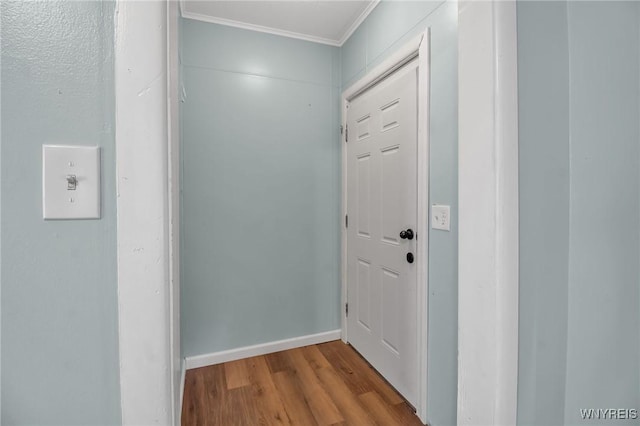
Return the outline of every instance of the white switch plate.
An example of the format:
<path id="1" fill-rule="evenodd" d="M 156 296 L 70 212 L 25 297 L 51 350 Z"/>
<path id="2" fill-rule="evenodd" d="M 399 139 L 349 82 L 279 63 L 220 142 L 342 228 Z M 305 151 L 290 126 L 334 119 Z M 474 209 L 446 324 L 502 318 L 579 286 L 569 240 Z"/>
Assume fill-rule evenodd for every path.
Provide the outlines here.
<path id="1" fill-rule="evenodd" d="M 450 206 L 446 205 L 433 205 L 431 211 L 431 218 L 432 228 L 441 230 L 450 231 Z"/>
<path id="2" fill-rule="evenodd" d="M 95 146 L 77 146 L 43 145 L 43 219 L 100 219 L 100 148 Z M 68 177 L 73 180 L 72 175 L 78 181 L 74 189 L 69 189 Z"/>

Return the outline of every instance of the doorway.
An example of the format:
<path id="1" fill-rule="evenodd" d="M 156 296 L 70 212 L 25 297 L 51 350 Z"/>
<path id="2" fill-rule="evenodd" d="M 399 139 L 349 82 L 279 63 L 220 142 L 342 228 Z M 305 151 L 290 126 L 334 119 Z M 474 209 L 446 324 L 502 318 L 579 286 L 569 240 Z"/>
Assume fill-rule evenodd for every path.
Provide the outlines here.
<path id="1" fill-rule="evenodd" d="M 345 314 L 343 318 L 343 340 L 350 343 L 375 368 L 414 406 L 420 418 L 424 421 L 426 408 L 426 339 L 428 222 L 427 218 L 428 188 L 428 131 L 428 33 L 422 39 L 400 51 L 344 94 L 343 202 L 345 217 L 343 232 L 343 295 L 345 302 Z"/>

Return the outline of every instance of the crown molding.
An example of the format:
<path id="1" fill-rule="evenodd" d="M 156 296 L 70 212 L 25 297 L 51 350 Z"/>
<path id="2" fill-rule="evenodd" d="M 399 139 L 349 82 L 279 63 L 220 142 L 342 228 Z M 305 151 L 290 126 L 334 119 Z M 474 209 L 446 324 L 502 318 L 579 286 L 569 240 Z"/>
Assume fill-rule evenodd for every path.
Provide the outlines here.
<path id="1" fill-rule="evenodd" d="M 228 19 L 216 17 L 187 11 L 185 5 L 185 0 L 180 0 L 180 11 L 183 18 L 222 25 L 254 31 L 296 39 L 337 47 L 341 47 L 364 21 L 380 2 L 382 0 L 376 0 L 372 1 L 351 25 L 339 40 L 321 37 L 259 25 Z"/>
<path id="2" fill-rule="evenodd" d="M 335 40 L 279 29 L 222 18 L 214 17 L 186 11 L 183 10 L 182 15 L 184 18 L 233 27 L 259 32 L 286 37 L 317 43 L 338 47 L 340 47 L 339 40 Z"/>
<path id="3" fill-rule="evenodd" d="M 381 0 L 375 0 L 370 3 L 360 15 L 347 30 L 344 35 L 340 38 L 338 46 L 342 46 L 360 26 L 373 10 L 377 7 Z"/>

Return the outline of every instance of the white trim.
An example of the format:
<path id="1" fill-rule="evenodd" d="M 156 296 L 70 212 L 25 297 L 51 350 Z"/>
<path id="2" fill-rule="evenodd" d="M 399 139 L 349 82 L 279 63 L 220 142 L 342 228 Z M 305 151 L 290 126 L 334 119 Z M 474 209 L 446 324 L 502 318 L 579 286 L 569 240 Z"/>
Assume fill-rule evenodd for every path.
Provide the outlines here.
<path id="1" fill-rule="evenodd" d="M 2 248 L 2 237 L 1 225 L 0 227 L 0 277 L 2 276 L 1 272 L 2 268 L 2 254 L 1 256 L 2 251 L 1 246 Z M 0 335 L 0 378 L 2 377 L 2 340 Z M 2 144 L 1 139 L 2 131 L 1 133 L 2 124 L 1 101 L 0 104 L 0 154 L 2 150 Z M 2 187 L 0 184 L 0 224 L 2 223 L 1 219 L 2 215 L 1 198 Z M 2 418 L 2 398 L 0 394 L 0 422 Z M 1 279 L 0 281 L 0 311 L 2 305 L 1 300 L 2 290 Z M 0 333 L 1 336 L 2 324 L 2 316 L 0 312 Z M 2 56 L 0 53 L 0 71 L 2 68 Z M 2 91 L 0 83 L 0 99 L 2 99 L 1 93 Z M 1 172 L 1 160 L 0 163 L 0 176 L 2 175 Z M 0 384 L 1 386 L 1 379 Z"/>
<path id="2" fill-rule="evenodd" d="M 341 188 L 341 304 L 340 308 L 341 314 L 341 338 L 344 343 L 348 343 L 348 334 L 346 309 L 346 305 L 348 301 L 348 288 L 347 284 L 348 280 L 347 257 L 347 245 L 348 235 L 346 223 L 347 211 L 347 184 L 346 180 L 347 160 L 347 144 L 346 140 L 347 134 L 346 128 L 347 122 L 348 103 L 344 91 L 341 97 L 341 142 L 341 156 L 342 160 L 341 169 L 341 179 L 342 183 Z"/>
<path id="3" fill-rule="evenodd" d="M 496 48 L 495 60 L 496 111 L 497 211 L 497 272 L 497 332 L 504 337 L 503 344 L 498 347 L 498 375 L 497 380 L 496 425 L 510 425 L 516 423 L 517 414 L 519 303 L 519 213 L 518 124 L 517 27 L 516 2 L 499 2 L 494 5 L 494 40 Z"/>
<path id="4" fill-rule="evenodd" d="M 517 419 L 518 303 L 518 197 L 517 52 L 516 2 L 494 0 L 485 2 L 463 1 L 459 3 L 458 27 L 459 65 L 459 294 L 458 321 L 458 398 L 457 417 L 459 425 L 514 425 Z"/>
<path id="5" fill-rule="evenodd" d="M 349 101 L 387 76 L 414 58 L 419 57 L 421 40 L 425 37 L 425 34 L 415 37 L 410 41 L 397 50 L 384 61 L 374 68 L 369 71 L 365 76 L 344 90 L 342 96 L 344 100 Z"/>
<path id="6" fill-rule="evenodd" d="M 193 369 L 256 356 L 312 345 L 323 343 L 340 339 L 340 329 L 330 331 L 260 344 L 234 349 L 207 354 L 187 357 L 185 359 L 187 369 Z"/>
<path id="7" fill-rule="evenodd" d="M 183 18 L 249 30 L 280 36 L 333 46 L 337 47 L 341 47 L 364 21 L 380 2 L 382 0 L 375 0 L 368 4 L 367 6 L 353 23 L 349 27 L 345 33 L 338 39 L 327 38 L 265 26 L 223 18 L 191 12 L 185 10 L 184 0 L 180 0 L 180 11 Z"/>
<path id="8" fill-rule="evenodd" d="M 417 249 L 416 253 L 417 277 L 417 302 L 418 306 L 417 315 L 420 326 L 418 327 L 419 363 L 419 381 L 417 414 L 423 423 L 427 423 L 428 329 L 428 303 L 429 283 L 428 274 L 429 252 L 429 201 L 430 197 L 429 184 L 429 155 L 430 143 L 429 139 L 430 119 L 430 72 L 431 68 L 430 59 L 430 29 L 427 29 L 419 47 L 418 116 L 418 144 L 417 148 L 418 164 L 417 174 L 418 182 L 418 217 L 420 233 L 416 238 Z"/>
<path id="9" fill-rule="evenodd" d="M 428 224 L 429 206 L 429 102 L 430 32 L 428 28 L 423 34 L 410 41 L 342 93 L 342 126 L 346 128 L 348 102 L 412 60 L 418 57 L 418 117 L 423 119 L 418 119 L 418 187 L 418 221 L 417 232 L 420 236 L 417 240 L 416 262 L 418 295 L 417 299 L 419 380 L 417 415 L 423 423 L 426 423 L 427 408 L 428 302 L 428 241 L 429 229 Z M 346 179 L 347 161 L 347 152 L 346 133 L 341 138 L 342 152 L 342 251 L 341 263 L 342 281 L 342 304 L 341 337 L 344 342 L 348 342 L 347 321 L 344 307 L 348 300 L 347 283 L 347 231 L 344 220 L 347 210 L 347 183 Z"/>
<path id="10" fill-rule="evenodd" d="M 253 31 L 291 38 L 338 47 L 340 46 L 339 40 L 329 39 L 280 29 L 242 22 L 229 19 L 222 18 L 185 11 L 183 10 L 182 14 L 183 18 L 238 28 Z"/>
<path id="11" fill-rule="evenodd" d="M 180 425 L 181 409 L 180 370 L 182 366 L 180 332 L 180 179 L 180 145 L 179 94 L 179 7 L 176 1 L 167 1 L 167 65 L 168 75 L 167 82 L 168 142 L 167 146 L 168 154 L 168 185 L 170 198 L 168 202 L 169 238 L 169 270 L 170 284 L 169 297 L 171 368 L 172 409 L 174 422 L 176 426 Z"/>
<path id="12" fill-rule="evenodd" d="M 370 3 L 367 6 L 356 20 L 352 24 L 343 35 L 338 42 L 338 46 L 342 46 L 351 36 L 365 20 L 373 10 L 377 7 L 381 0 L 375 0 Z"/>
<path id="13" fill-rule="evenodd" d="M 171 338 L 170 333 L 169 223 L 167 97 L 167 5 L 163 2 L 137 2 L 118 0 L 116 4 L 115 73 L 115 129 L 117 196 L 117 253 L 120 384 L 122 425 L 161 424 L 172 424 Z"/>

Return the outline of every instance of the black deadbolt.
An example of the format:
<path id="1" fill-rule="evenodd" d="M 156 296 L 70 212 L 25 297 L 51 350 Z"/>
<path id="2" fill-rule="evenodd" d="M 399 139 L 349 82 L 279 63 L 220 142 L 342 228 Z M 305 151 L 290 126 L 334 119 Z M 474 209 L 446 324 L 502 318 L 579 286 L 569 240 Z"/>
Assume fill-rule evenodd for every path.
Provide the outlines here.
<path id="1" fill-rule="evenodd" d="M 413 229 L 408 229 L 405 231 L 401 231 L 399 235 L 401 239 L 405 239 L 412 240 L 414 237 L 414 232 L 411 230 Z"/>
<path id="2" fill-rule="evenodd" d="M 407 252 L 406 258 L 408 263 L 413 263 L 414 261 L 414 256 L 410 251 L 408 254 Z"/>

